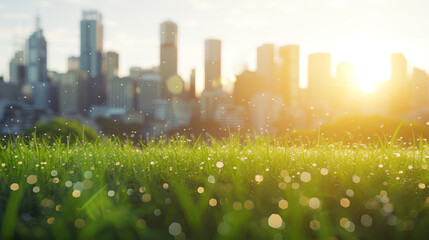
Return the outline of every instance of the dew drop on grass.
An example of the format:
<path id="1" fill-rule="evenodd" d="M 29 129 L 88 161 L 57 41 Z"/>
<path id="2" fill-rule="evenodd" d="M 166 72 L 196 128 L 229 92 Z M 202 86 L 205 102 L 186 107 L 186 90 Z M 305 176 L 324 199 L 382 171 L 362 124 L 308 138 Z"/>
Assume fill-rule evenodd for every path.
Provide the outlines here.
<path id="1" fill-rule="evenodd" d="M 31 185 L 36 184 L 37 182 L 37 176 L 35 175 L 29 175 L 27 178 L 27 183 Z"/>
<path id="2" fill-rule="evenodd" d="M 311 181 L 311 174 L 307 172 L 302 172 L 300 176 L 301 181 L 306 183 Z"/>
<path id="3" fill-rule="evenodd" d="M 346 191 L 346 195 L 349 197 L 354 197 L 354 191 L 351 189 L 347 189 Z"/>
<path id="4" fill-rule="evenodd" d="M 359 183 L 360 181 L 360 177 L 356 175 L 355 174 L 352 178 L 352 181 L 355 183 Z"/>
<path id="5" fill-rule="evenodd" d="M 371 227 L 372 225 L 372 217 L 367 214 L 365 214 L 361 216 L 361 224 L 366 227 Z"/>
<path id="6" fill-rule="evenodd" d="M 84 178 L 87 179 L 91 179 L 92 177 L 92 172 L 90 171 L 86 171 L 84 174 Z"/>
<path id="7" fill-rule="evenodd" d="M 310 220 L 309 226 L 312 230 L 316 231 L 320 230 L 320 222 L 317 220 L 312 220 L 311 222 Z"/>
<path id="8" fill-rule="evenodd" d="M 423 183 L 419 183 L 418 186 L 419 189 L 425 189 L 426 187 L 427 186 Z"/>
<path id="9" fill-rule="evenodd" d="M 246 200 L 244 203 L 244 208 L 246 208 L 247 210 L 251 210 L 254 208 L 254 204 L 253 201 L 249 200 Z"/>
<path id="10" fill-rule="evenodd" d="M 216 164 L 216 167 L 220 169 L 224 167 L 224 163 L 222 161 L 218 161 Z"/>
<path id="11" fill-rule="evenodd" d="M 211 175 L 210 175 L 207 180 L 209 181 L 207 182 L 214 184 L 215 182 L 215 177 Z"/>
<path id="12" fill-rule="evenodd" d="M 237 202 L 232 203 L 234 204 L 232 205 L 234 210 L 238 211 L 242 209 L 242 205 L 241 202 L 235 201 Z"/>
<path id="13" fill-rule="evenodd" d="M 329 172 L 330 171 L 326 168 L 322 168 L 320 171 L 321 175 L 326 176 Z"/>
<path id="14" fill-rule="evenodd" d="M 65 184 L 66 187 L 69 188 L 74 184 L 70 181 L 66 181 Z"/>
<path id="15" fill-rule="evenodd" d="M 33 192 L 36 193 L 40 192 L 40 187 L 36 186 L 34 187 L 33 188 Z"/>
<path id="16" fill-rule="evenodd" d="M 111 197 L 115 196 L 115 192 L 113 190 L 109 190 L 107 194 L 110 198 Z"/>
<path id="17" fill-rule="evenodd" d="M 268 219 L 268 225 L 273 228 L 277 228 L 275 229 L 281 228 L 281 227 L 283 223 L 283 221 L 280 215 L 278 214 L 271 214 L 269 218 Z"/>
<path id="18" fill-rule="evenodd" d="M 350 200 L 346 198 L 342 198 L 340 201 L 340 205 L 345 208 L 348 208 L 350 205 Z"/>
<path id="19" fill-rule="evenodd" d="M 317 198 L 312 198 L 310 199 L 308 204 L 310 208 L 315 209 L 319 209 L 321 206 L 321 201 Z"/>
<path id="20" fill-rule="evenodd" d="M 258 174 L 258 175 L 255 176 L 255 181 L 258 183 L 262 182 L 264 178 L 263 176 Z"/>
<path id="21" fill-rule="evenodd" d="M 217 205 L 217 200 L 215 198 L 211 198 L 209 201 L 209 205 L 213 207 Z"/>
<path id="22" fill-rule="evenodd" d="M 181 225 L 179 223 L 175 222 L 174 222 L 170 224 L 169 229 L 169 233 L 173 236 L 178 236 L 182 231 Z"/>
<path id="23" fill-rule="evenodd" d="M 144 229 L 146 226 L 147 225 L 145 220 L 143 219 L 139 219 L 138 221 L 137 219 L 136 226 L 140 229 Z"/>
<path id="24" fill-rule="evenodd" d="M 151 201 L 151 195 L 147 193 L 146 193 L 142 195 L 142 201 L 146 203 Z"/>
<path id="25" fill-rule="evenodd" d="M 10 189 L 13 191 L 15 191 L 19 190 L 19 184 L 15 183 L 13 183 L 10 185 Z"/>
<path id="26" fill-rule="evenodd" d="M 79 218 L 75 220 L 74 224 L 76 228 L 80 229 L 84 227 L 85 225 L 85 220 L 81 218 Z"/>
<path id="27" fill-rule="evenodd" d="M 72 196 L 75 198 L 79 198 L 81 196 L 81 192 L 79 190 L 75 190 L 72 192 Z"/>
<path id="28" fill-rule="evenodd" d="M 54 177 L 58 175 L 58 171 L 56 170 L 52 170 L 51 172 L 51 176 Z"/>
<path id="29" fill-rule="evenodd" d="M 279 201 L 278 204 L 279 208 L 284 209 L 288 208 L 288 202 L 285 200 L 283 199 Z"/>
<path id="30" fill-rule="evenodd" d="M 169 188 L 169 184 L 168 183 L 164 183 L 163 185 L 163 189 L 165 189 L 165 190 Z"/>
<path id="31" fill-rule="evenodd" d="M 198 193 L 200 194 L 204 193 L 204 187 L 198 187 L 197 190 Z"/>

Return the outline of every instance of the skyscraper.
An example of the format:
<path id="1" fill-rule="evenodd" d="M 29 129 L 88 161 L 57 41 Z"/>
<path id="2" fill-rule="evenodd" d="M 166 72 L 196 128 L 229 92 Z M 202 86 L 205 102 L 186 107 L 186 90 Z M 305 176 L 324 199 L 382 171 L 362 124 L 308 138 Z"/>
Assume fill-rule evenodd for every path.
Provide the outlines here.
<path id="1" fill-rule="evenodd" d="M 273 92 L 275 88 L 275 75 L 274 52 L 274 45 L 272 44 L 265 44 L 257 48 L 257 73 L 264 78 L 264 85 L 265 90 Z"/>
<path id="2" fill-rule="evenodd" d="M 190 83 L 189 94 L 189 98 L 193 99 L 196 98 L 196 72 L 195 68 L 193 69 L 192 69 L 190 77 Z"/>
<path id="3" fill-rule="evenodd" d="M 407 61 L 405 57 L 402 53 L 395 53 L 391 55 L 391 77 L 389 85 L 390 86 L 389 103 L 389 107 L 390 113 L 395 114 L 401 114 L 406 112 L 410 106 L 411 99 L 410 92 L 411 94 L 410 87 L 407 80 Z"/>
<path id="4" fill-rule="evenodd" d="M 403 54 L 401 53 L 395 53 L 391 55 L 391 81 L 394 82 L 402 82 L 406 80 L 407 76 L 407 61 Z"/>
<path id="5" fill-rule="evenodd" d="M 119 57 L 118 53 L 111 51 L 106 52 L 108 53 L 104 53 L 103 58 L 103 75 L 105 80 L 106 86 L 106 90 L 107 98 L 109 98 L 109 94 L 111 93 L 112 87 L 112 81 L 116 78 L 118 78 L 119 64 Z"/>
<path id="6" fill-rule="evenodd" d="M 332 85 L 331 74 L 331 53 L 315 53 L 309 55 L 308 58 L 308 100 L 316 102 L 323 101 L 329 101 L 329 92 Z"/>
<path id="7" fill-rule="evenodd" d="M 105 85 L 102 74 L 102 63 L 103 41 L 103 31 L 102 16 L 99 12 L 92 10 L 85 10 L 83 14 L 80 24 L 81 29 L 80 68 L 88 73 L 89 97 L 89 106 L 104 104 L 106 98 Z"/>
<path id="8" fill-rule="evenodd" d="M 27 71 L 27 83 L 31 84 L 47 82 L 48 78 L 47 77 L 47 44 L 45 39 L 43 35 L 43 32 L 39 24 L 39 17 L 36 20 L 36 28 L 35 32 L 31 35 L 27 41 L 26 59 Z"/>
<path id="9" fill-rule="evenodd" d="M 298 105 L 299 77 L 299 45 L 288 45 L 279 48 L 279 54 L 281 61 L 278 88 L 278 92 L 283 99 L 283 101 L 286 105 L 295 107 Z"/>
<path id="10" fill-rule="evenodd" d="M 75 71 L 80 69 L 80 62 L 79 57 L 71 56 L 69 57 L 68 58 L 68 63 L 67 61 L 68 67 L 68 71 Z"/>
<path id="11" fill-rule="evenodd" d="M 14 56 L 11 60 L 9 66 L 9 70 L 10 76 L 9 76 L 11 84 L 12 83 L 17 84 L 21 86 L 25 83 L 26 70 L 25 67 L 24 52 L 21 50 L 16 52 Z"/>
<path id="12" fill-rule="evenodd" d="M 162 98 L 170 98 L 171 94 L 167 87 L 167 80 L 171 77 L 177 75 L 177 40 L 178 28 L 175 23 L 170 21 L 166 21 L 161 24 L 160 29 L 160 73 L 162 81 Z"/>
<path id="13" fill-rule="evenodd" d="M 221 87 L 220 76 L 221 78 L 221 41 L 216 39 L 209 39 L 205 41 L 205 90 L 209 90 Z"/>

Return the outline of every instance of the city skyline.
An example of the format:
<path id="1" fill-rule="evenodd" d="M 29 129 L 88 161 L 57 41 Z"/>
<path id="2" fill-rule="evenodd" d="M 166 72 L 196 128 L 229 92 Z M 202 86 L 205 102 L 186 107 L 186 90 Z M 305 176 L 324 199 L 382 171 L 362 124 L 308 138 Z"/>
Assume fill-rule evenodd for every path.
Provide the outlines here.
<path id="1" fill-rule="evenodd" d="M 67 56 L 79 56 L 79 23 L 82 9 L 93 8 L 103 14 L 106 34 L 104 44 L 105 50 L 118 52 L 121 57 L 119 69 L 122 76 L 128 75 L 129 68 L 133 66 L 150 67 L 159 64 L 159 24 L 166 20 L 173 20 L 179 27 L 178 50 L 178 73 L 187 81 L 192 68 L 197 67 L 197 88 L 200 93 L 203 88 L 204 60 L 204 39 L 215 38 L 222 40 L 222 77 L 232 77 L 241 72 L 246 64 L 250 70 L 256 70 L 256 48 L 264 44 L 274 43 L 276 55 L 279 47 L 291 44 L 300 45 L 300 86 L 304 87 L 307 80 L 307 56 L 312 53 L 321 52 L 328 52 L 332 54 L 332 70 L 334 78 L 336 65 L 344 61 L 355 62 L 355 77 L 360 78 L 369 78 L 369 71 L 376 80 L 387 80 L 390 76 L 390 53 L 400 52 L 404 54 L 411 66 L 429 70 L 429 49 L 421 45 L 427 37 L 423 30 L 426 24 L 423 17 L 424 1 L 414 7 L 404 1 L 395 1 L 388 3 L 384 1 L 366 1 L 360 3 L 353 1 L 327 1 L 323 3 L 312 1 L 304 1 L 313 4 L 305 10 L 308 19 L 300 24 L 298 30 L 286 22 L 284 27 L 285 31 L 264 29 L 264 26 L 272 24 L 277 27 L 282 23 L 273 24 L 274 17 L 261 18 L 250 14 L 248 20 L 255 20 L 249 22 L 239 18 L 246 11 L 252 14 L 259 1 L 232 3 L 226 12 L 226 16 L 235 16 L 231 11 L 235 8 L 237 15 L 236 21 L 229 20 L 232 26 L 225 29 L 227 21 L 215 21 L 212 15 L 228 4 L 222 1 L 214 5 L 209 1 L 182 1 L 177 12 L 167 9 L 161 12 L 158 4 L 147 4 L 147 8 L 141 11 L 157 9 L 156 14 L 142 15 L 144 21 L 138 21 L 140 28 L 136 28 L 132 22 L 122 23 L 118 16 L 129 10 L 130 14 L 134 9 L 120 5 L 114 1 L 108 1 L 104 6 L 95 1 L 39 1 L 29 3 L 25 9 L 18 6 L 26 1 L 8 1 L 0 2 L 0 16 L 5 20 L 1 25 L 0 49 L 5 53 L 0 62 L 0 75 L 8 76 L 8 63 L 16 50 L 20 49 L 12 43 L 16 37 L 26 39 L 34 29 L 34 18 L 38 11 L 41 18 L 41 25 L 48 43 L 48 70 L 63 72 L 67 67 Z M 336 19 L 321 17 L 333 11 L 341 12 L 339 18 L 350 12 L 352 7 L 358 7 L 352 10 L 358 13 L 366 13 L 367 20 L 354 18 L 355 12 L 344 23 L 340 23 L 336 26 L 322 23 Z M 295 16 L 298 23 L 300 18 L 295 11 L 302 11 L 302 4 L 291 1 L 273 1 L 267 8 L 272 8 L 276 4 L 284 11 L 290 11 L 284 19 Z M 70 8 L 63 18 L 54 21 L 52 14 L 47 13 L 50 8 L 62 13 L 66 7 Z M 324 31 L 329 35 L 337 32 L 337 36 L 323 36 L 314 41 L 314 37 Z M 405 16 L 401 21 L 392 19 L 399 11 Z M 121 38 L 119 36 L 131 27 L 134 31 Z M 206 21 L 197 16 L 210 11 Z M 309 23 L 316 18 L 310 13 L 317 13 L 321 21 Z M 188 14 L 192 9 L 199 9 L 198 13 Z M 256 34 L 262 28 L 265 34 Z M 113 12 L 112 6 L 118 6 L 117 10 Z M 136 55 L 129 54 L 129 47 Z M 370 58 L 365 59 L 368 53 L 372 53 Z M 61 44 L 64 49 L 56 51 Z M 191 18 L 200 19 L 192 23 Z M 240 33 L 233 32 L 240 28 Z M 383 8 L 390 6 L 389 11 Z M 272 15 L 277 16 L 275 10 Z M 393 39 L 387 43 L 386 39 Z M 367 37 L 372 34 L 372 38 Z"/>

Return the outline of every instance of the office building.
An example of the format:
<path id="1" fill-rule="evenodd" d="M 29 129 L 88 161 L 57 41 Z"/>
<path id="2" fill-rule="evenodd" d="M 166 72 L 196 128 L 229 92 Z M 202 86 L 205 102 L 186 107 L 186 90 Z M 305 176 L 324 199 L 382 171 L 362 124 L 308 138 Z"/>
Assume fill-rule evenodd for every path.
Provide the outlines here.
<path id="1" fill-rule="evenodd" d="M 162 98 L 171 98 L 171 94 L 167 87 L 167 80 L 171 77 L 177 75 L 178 62 L 177 59 L 177 40 L 178 28 L 175 23 L 170 21 L 166 21 L 161 24 L 160 29 L 160 73 L 162 81 Z"/>
<path id="2" fill-rule="evenodd" d="M 210 90 L 223 87 L 221 85 L 221 41 L 216 39 L 209 39 L 205 41 L 205 89 Z"/>
<path id="3" fill-rule="evenodd" d="M 9 82 L 12 83 L 19 85 L 17 86 L 21 86 L 25 83 L 26 79 L 26 70 L 24 57 L 24 53 L 21 49 L 20 51 L 15 52 L 14 56 L 11 60 L 9 64 Z"/>
<path id="4" fill-rule="evenodd" d="M 43 32 L 39 24 L 39 20 L 40 19 L 36 18 L 37 24 L 35 32 L 31 35 L 27 41 L 26 48 L 26 58 L 25 56 L 27 71 L 27 83 L 30 84 L 40 83 L 44 83 L 48 81 L 47 72 L 47 43 L 43 35 Z"/>
<path id="5" fill-rule="evenodd" d="M 80 61 L 79 57 L 73 56 L 69 56 L 71 57 L 68 57 L 67 65 L 68 67 L 68 71 L 76 71 L 80 69 Z"/>
<path id="6" fill-rule="evenodd" d="M 288 45 L 279 48 L 279 56 L 281 61 L 277 88 L 277 92 L 282 98 L 284 103 L 289 106 L 296 107 L 298 104 L 299 80 L 299 53 L 300 53 L 298 45 Z"/>
<path id="7" fill-rule="evenodd" d="M 276 74 L 276 69 L 274 61 L 274 45 L 272 44 L 265 44 L 257 48 L 257 72 L 260 76 L 264 78 L 264 89 L 267 91 L 275 92 L 276 84 L 275 78 Z"/>
<path id="8" fill-rule="evenodd" d="M 154 117 L 155 105 L 155 101 L 161 98 L 162 93 L 162 89 L 161 87 L 162 83 L 161 76 L 154 74 L 144 74 L 137 82 L 136 92 L 137 104 L 137 109 L 147 118 L 153 119 Z"/>
<path id="9" fill-rule="evenodd" d="M 190 81 L 189 94 L 189 98 L 191 99 L 195 99 L 196 97 L 196 72 L 195 68 L 193 69 L 192 70 L 190 76 Z"/>
<path id="10" fill-rule="evenodd" d="M 329 103 L 330 97 L 330 90 L 332 86 L 331 71 L 331 54 L 327 53 L 315 53 L 308 56 L 308 83 L 307 100 L 312 104 L 315 102 L 322 102 Z"/>
<path id="11" fill-rule="evenodd" d="M 103 31 L 102 16 L 99 12 L 91 10 L 83 11 L 82 19 L 80 23 L 81 36 L 80 61 L 80 69 L 88 73 L 89 97 L 89 102 L 90 106 L 105 104 L 106 94 L 105 84 L 102 73 L 102 64 L 103 42 Z"/>

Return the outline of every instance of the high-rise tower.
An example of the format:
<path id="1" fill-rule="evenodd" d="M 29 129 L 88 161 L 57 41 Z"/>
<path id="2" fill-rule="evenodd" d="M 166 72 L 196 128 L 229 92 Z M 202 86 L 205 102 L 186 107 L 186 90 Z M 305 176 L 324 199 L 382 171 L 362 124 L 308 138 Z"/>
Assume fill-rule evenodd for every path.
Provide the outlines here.
<path id="1" fill-rule="evenodd" d="M 40 27 L 40 21 L 37 16 L 36 23 L 36 28 L 35 32 L 31 35 L 27 41 L 26 50 L 26 55 L 25 60 L 26 58 L 27 72 L 27 83 L 31 84 L 38 83 L 43 83 L 48 81 L 47 72 L 47 43 L 43 35 L 43 31 Z"/>
<path id="2" fill-rule="evenodd" d="M 221 41 L 216 39 L 209 39 L 205 41 L 205 90 L 209 90 L 221 87 L 220 76 L 221 78 Z"/>
<path id="3" fill-rule="evenodd" d="M 166 21 L 161 24 L 160 31 L 160 73 L 162 81 L 162 98 L 170 98 L 171 94 L 167 87 L 167 80 L 171 77 L 177 75 L 177 38 L 178 28 L 176 23 L 170 21 Z"/>
<path id="4" fill-rule="evenodd" d="M 104 104 L 106 97 L 105 83 L 103 78 L 102 71 L 103 36 L 103 31 L 102 16 L 99 12 L 92 10 L 83 11 L 82 19 L 80 23 L 81 30 L 80 69 L 88 73 L 88 80 L 89 106 Z"/>

